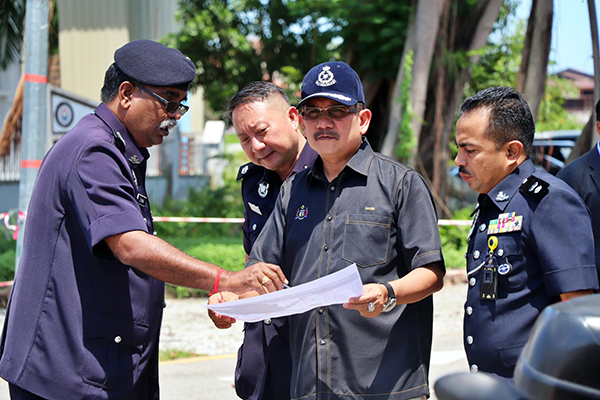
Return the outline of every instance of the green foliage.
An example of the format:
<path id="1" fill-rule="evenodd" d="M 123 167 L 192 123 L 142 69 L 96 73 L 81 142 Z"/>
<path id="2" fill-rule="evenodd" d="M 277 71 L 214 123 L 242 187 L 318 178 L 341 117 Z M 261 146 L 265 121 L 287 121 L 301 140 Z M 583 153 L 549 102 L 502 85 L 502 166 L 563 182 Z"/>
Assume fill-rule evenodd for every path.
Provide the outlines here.
<path id="1" fill-rule="evenodd" d="M 202 85 L 211 108 L 216 111 L 224 111 L 228 99 L 249 82 L 260 80 L 277 80 L 282 82 L 284 87 L 294 86 L 311 67 L 332 57 L 336 57 L 335 47 L 330 46 L 341 25 L 329 16 L 335 8 L 335 2 L 302 0 L 293 1 L 273 0 L 180 0 L 177 18 L 181 25 L 180 31 L 165 38 L 168 45 L 175 46 L 194 61 L 198 70 L 196 85 Z"/>
<path id="2" fill-rule="evenodd" d="M 245 264 L 245 252 L 243 248 L 242 236 L 233 238 L 225 237 L 176 238 L 178 237 L 169 238 L 168 236 L 165 240 L 184 252 L 196 258 L 219 266 L 229 271 L 238 271 L 243 269 Z M 208 291 L 167 284 L 166 287 L 167 295 L 177 298 L 183 298 L 203 296 L 207 296 Z M 211 225 L 209 224 L 200 224 L 203 225 Z"/>
<path id="3" fill-rule="evenodd" d="M 165 349 L 163 350 L 159 350 L 159 361 L 163 362 L 164 361 L 169 361 L 178 359 L 196 357 L 201 355 L 190 350 L 174 349 Z"/>
<path id="4" fill-rule="evenodd" d="M 213 189 L 207 187 L 201 190 L 191 189 L 187 200 L 176 201 L 172 200 L 166 201 L 163 207 L 156 211 L 154 215 L 196 217 L 222 217 L 239 218 L 243 217 L 244 207 L 240 190 L 240 183 L 232 176 L 225 176 L 225 184 L 221 187 Z M 241 224 L 221 223 L 202 224 L 198 223 L 188 223 L 156 222 L 155 228 L 160 237 L 185 238 L 202 237 L 237 237 L 241 232 Z"/>
<path id="5" fill-rule="evenodd" d="M 546 86 L 545 95 L 542 100 L 538 112 L 538 118 L 536 122 L 536 131 L 540 132 L 552 130 L 573 129 L 583 129 L 583 125 L 579 123 L 573 115 L 567 112 L 563 107 L 566 97 L 574 98 L 578 97 L 578 89 L 569 80 L 555 76 L 549 76 Z"/>
<path id="6" fill-rule="evenodd" d="M 467 251 L 467 246 L 468 244 L 467 237 L 470 227 L 468 226 L 439 226 L 440 235 L 442 246 L 442 250 L 446 266 L 446 268 L 463 268 L 466 266 L 464 255 Z M 472 218 L 469 216 L 472 211 L 471 209 L 466 208 L 455 212 L 454 219 L 463 220 L 468 220 Z"/>
<path id="7" fill-rule="evenodd" d="M 411 128 L 411 121 L 414 116 L 411 106 L 410 99 L 410 91 L 412 83 L 413 50 L 410 50 L 406 57 L 404 66 L 405 74 L 405 78 L 401 84 L 400 91 L 400 99 L 402 120 L 399 129 L 399 136 L 398 144 L 395 151 L 399 161 L 406 163 L 410 160 L 412 150 L 416 145 L 416 139 Z"/>
<path id="8" fill-rule="evenodd" d="M 372 75 L 372 80 L 379 79 L 394 81 L 400 64 L 404 46 L 410 23 L 410 18 L 413 13 L 414 1 L 406 0 L 374 0 L 370 1 L 356 0 L 338 0 L 333 3 L 337 6 L 334 20 L 342 21 L 339 36 L 343 41 L 340 47 L 341 53 L 348 56 L 349 61 L 362 79 Z"/>
<path id="9" fill-rule="evenodd" d="M 25 14 L 25 0 L 13 0 L 11 1 L 4 1 L 0 2 L 0 70 L 5 70 L 11 64 L 20 61 L 21 48 L 23 43 Z"/>
<path id="10" fill-rule="evenodd" d="M 15 269 L 16 247 L 16 242 L 10 237 L 8 232 L 2 231 L 0 234 L 0 281 L 9 281 L 13 280 L 14 276 Z"/>

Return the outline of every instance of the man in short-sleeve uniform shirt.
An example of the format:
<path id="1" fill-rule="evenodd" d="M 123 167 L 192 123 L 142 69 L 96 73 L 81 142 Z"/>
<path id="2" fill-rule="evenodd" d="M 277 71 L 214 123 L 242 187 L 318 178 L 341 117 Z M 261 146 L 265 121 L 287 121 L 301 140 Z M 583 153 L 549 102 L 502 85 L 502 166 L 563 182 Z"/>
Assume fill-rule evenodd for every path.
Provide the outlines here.
<path id="1" fill-rule="evenodd" d="M 247 85 L 230 100 L 228 110 L 238 137 L 244 150 L 251 162 L 239 167 L 238 180 L 242 179 L 242 193 L 245 209 L 244 213 L 245 219 L 243 226 L 245 253 L 249 254 L 255 241 L 272 211 L 282 183 L 288 176 L 311 167 L 317 155 L 307 143 L 298 129 L 298 110 L 290 105 L 288 97 L 281 88 L 270 82 L 258 81 Z M 277 318 L 255 323 L 246 323 L 244 329 L 244 341 L 238 352 L 238 359 L 235 376 L 235 389 L 239 397 L 246 400 L 288 400 L 291 375 L 291 363 L 289 347 L 289 330 L 287 318 Z"/>
<path id="2" fill-rule="evenodd" d="M 459 149 L 455 162 L 461 176 L 479 194 L 477 211 L 469 237 L 467 260 L 468 289 L 464 320 L 464 344 L 471 370 L 494 374 L 511 382 L 516 362 L 537 317 L 546 306 L 555 302 L 590 293 L 598 286 L 593 254 L 593 239 L 589 215 L 583 202 L 565 183 L 542 170 L 537 170 L 529 159 L 534 135 L 534 123 L 528 105 L 515 89 L 503 87 L 494 87 L 482 91 L 465 100 L 460 110 L 456 133 L 456 142 Z"/>
<path id="3" fill-rule="evenodd" d="M 291 399 L 424 399 L 429 393 L 427 380 L 431 347 L 432 309 L 432 293 L 441 288 L 444 270 L 435 209 L 431 193 L 421 176 L 406 166 L 374 152 L 364 137 L 370 123 L 371 111 L 365 108 L 362 85 L 356 73 L 345 63 L 329 62 L 313 67 L 302 81 L 301 128 L 312 148 L 319 154 L 312 169 L 300 172 L 284 182 L 273 212 L 251 252 L 248 265 L 259 265 L 265 262 L 281 265 L 293 285 L 303 284 L 357 263 L 366 293 L 342 305 L 319 308 L 303 314 L 290 316 L 290 338 L 292 363 Z M 403 305 L 394 308 L 396 302 Z"/>
<path id="4" fill-rule="evenodd" d="M 94 113 L 86 116 L 49 151 L 41 166 L 28 210 L 23 251 L 7 311 L 0 350 L 0 375 L 7 381 L 12 399 L 158 399 L 158 343 L 164 298 L 164 281 L 187 286 L 209 289 L 215 286 L 241 293 L 252 288 L 263 292 L 279 289 L 285 278 L 277 268 L 271 267 L 232 273 L 219 273 L 219 268 L 186 255 L 155 236 L 145 185 L 146 164 L 149 154 L 146 148 L 160 143 L 188 107 L 181 104 L 195 75 L 194 63 L 178 51 L 149 40 L 139 40 L 127 44 L 115 52 L 115 61 L 106 72 L 101 104 Z M 260 285 L 265 274 L 271 281 L 266 285 Z"/>

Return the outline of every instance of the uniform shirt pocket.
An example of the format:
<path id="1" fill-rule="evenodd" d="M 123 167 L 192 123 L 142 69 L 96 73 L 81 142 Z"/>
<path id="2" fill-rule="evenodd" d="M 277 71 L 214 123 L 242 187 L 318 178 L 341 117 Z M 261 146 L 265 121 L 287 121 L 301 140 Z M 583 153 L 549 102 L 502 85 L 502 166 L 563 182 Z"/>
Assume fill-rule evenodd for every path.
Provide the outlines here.
<path id="1" fill-rule="evenodd" d="M 388 258 L 390 235 L 392 220 L 390 216 L 358 214 L 347 214 L 345 223 L 342 254 L 342 258 L 347 261 L 354 263 L 360 267 L 369 267 L 383 264 L 387 262 Z"/>
<path id="2" fill-rule="evenodd" d="M 498 234 L 498 246 L 495 252 L 495 255 L 499 273 L 498 278 L 499 289 L 510 292 L 514 292 L 522 289 L 527 279 L 526 273 L 522 267 L 523 259 L 523 253 L 521 241 L 521 232 L 510 232 L 512 233 Z"/>

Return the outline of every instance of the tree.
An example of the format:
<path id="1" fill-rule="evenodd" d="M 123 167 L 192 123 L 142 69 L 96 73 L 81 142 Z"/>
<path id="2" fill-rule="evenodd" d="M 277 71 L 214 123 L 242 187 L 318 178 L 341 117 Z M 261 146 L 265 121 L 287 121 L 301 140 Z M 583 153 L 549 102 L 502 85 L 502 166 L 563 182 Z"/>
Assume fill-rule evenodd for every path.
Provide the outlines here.
<path id="1" fill-rule="evenodd" d="M 338 1 L 313 1 L 303 0 L 295 1 L 273 0 L 269 1 L 249 0 L 230 1 L 224 0 L 181 0 L 178 18 L 182 26 L 178 33 L 169 35 L 166 40 L 168 44 L 178 48 L 195 62 L 198 72 L 195 84 L 203 86 L 206 98 L 211 108 L 216 111 L 224 110 L 228 99 L 249 82 L 260 80 L 277 81 L 293 95 L 297 92 L 302 77 L 313 65 L 335 56 L 335 47 L 331 43 L 341 26 L 330 16 Z"/>
<path id="2" fill-rule="evenodd" d="M 548 62 L 550 53 L 553 15 L 553 1 L 533 0 L 521 59 L 521 65 L 518 76 L 517 83 L 517 88 L 523 95 L 531 110 L 534 120 L 537 120 L 539 106 L 545 92 Z"/>
<path id="3" fill-rule="evenodd" d="M 23 41 L 24 33 L 25 2 L 22 0 L 2 0 L 0 3 L 0 69 L 5 70 L 11 64 L 20 60 L 21 49 Z"/>

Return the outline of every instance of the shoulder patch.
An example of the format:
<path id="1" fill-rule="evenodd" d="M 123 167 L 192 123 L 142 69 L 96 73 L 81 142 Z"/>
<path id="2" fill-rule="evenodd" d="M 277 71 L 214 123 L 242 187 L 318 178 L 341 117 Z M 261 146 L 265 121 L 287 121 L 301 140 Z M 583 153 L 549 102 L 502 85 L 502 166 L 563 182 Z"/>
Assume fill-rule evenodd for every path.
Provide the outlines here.
<path id="1" fill-rule="evenodd" d="M 256 165 L 251 162 L 250 162 L 243 165 L 239 168 L 238 173 L 236 180 L 240 180 L 257 172 L 261 170 L 261 167 L 260 167 Z"/>
<path id="2" fill-rule="evenodd" d="M 538 177 L 532 175 L 526 179 L 520 187 L 519 190 L 520 192 L 537 201 L 540 201 L 547 193 L 548 195 L 550 185 L 546 182 Z"/>

